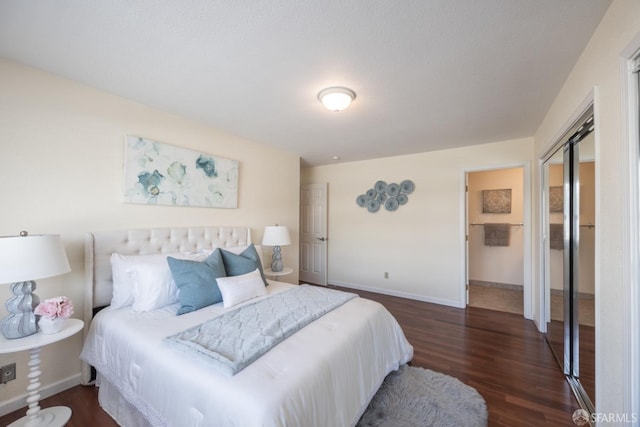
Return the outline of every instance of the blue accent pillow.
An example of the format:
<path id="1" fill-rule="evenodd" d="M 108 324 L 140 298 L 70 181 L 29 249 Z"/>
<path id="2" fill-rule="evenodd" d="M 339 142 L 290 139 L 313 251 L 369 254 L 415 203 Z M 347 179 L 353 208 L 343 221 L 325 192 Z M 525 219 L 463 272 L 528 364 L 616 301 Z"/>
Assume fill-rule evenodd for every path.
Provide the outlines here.
<path id="1" fill-rule="evenodd" d="M 217 277 L 226 277 L 226 272 L 220 250 L 216 249 L 207 259 L 201 262 L 197 261 L 185 260 L 168 257 L 166 258 L 174 280 L 179 290 L 178 297 L 180 304 L 177 315 L 188 313 L 218 302 L 222 301 L 222 296 L 216 281 Z"/>
<path id="2" fill-rule="evenodd" d="M 235 254 L 225 250 L 221 250 L 222 257 L 227 277 L 228 276 L 236 276 L 246 274 L 251 272 L 258 268 L 265 286 L 269 286 L 264 274 L 260 259 L 254 245 L 250 244 L 241 254 Z"/>

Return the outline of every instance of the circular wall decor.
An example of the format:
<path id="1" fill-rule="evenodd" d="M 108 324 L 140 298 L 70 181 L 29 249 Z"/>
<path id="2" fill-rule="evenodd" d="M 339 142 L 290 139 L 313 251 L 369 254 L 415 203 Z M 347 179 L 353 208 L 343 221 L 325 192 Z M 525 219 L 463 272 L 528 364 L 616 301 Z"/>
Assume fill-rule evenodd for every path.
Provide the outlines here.
<path id="1" fill-rule="evenodd" d="M 400 192 L 400 187 L 398 184 L 392 183 L 387 186 L 387 194 L 392 197 L 393 197 L 397 196 Z"/>
<path id="2" fill-rule="evenodd" d="M 387 211 L 392 212 L 396 211 L 399 207 L 408 203 L 408 195 L 412 193 L 416 189 L 412 180 L 402 180 L 400 184 L 394 183 L 388 183 L 382 180 L 376 181 L 372 188 L 368 189 L 364 194 L 357 196 L 356 201 L 357 205 L 361 207 L 366 208 L 368 212 L 374 213 L 379 211 L 381 206 L 384 206 Z"/>
<path id="3" fill-rule="evenodd" d="M 395 198 L 389 198 L 385 203 L 385 207 L 388 211 L 392 212 L 398 209 L 399 205 L 399 203 L 397 199 Z"/>
<path id="4" fill-rule="evenodd" d="M 375 199 L 372 199 L 367 202 L 367 208 L 369 212 L 374 213 L 378 211 L 380 207 L 380 203 Z"/>
<path id="5" fill-rule="evenodd" d="M 374 188 L 378 194 L 384 194 L 387 188 L 387 184 L 385 181 L 381 181 L 381 179 L 379 182 L 378 180 L 374 186 Z"/>
<path id="6" fill-rule="evenodd" d="M 401 182 L 400 187 L 401 193 L 406 194 L 410 194 L 414 191 L 415 187 L 413 181 L 409 180 L 405 180 Z"/>

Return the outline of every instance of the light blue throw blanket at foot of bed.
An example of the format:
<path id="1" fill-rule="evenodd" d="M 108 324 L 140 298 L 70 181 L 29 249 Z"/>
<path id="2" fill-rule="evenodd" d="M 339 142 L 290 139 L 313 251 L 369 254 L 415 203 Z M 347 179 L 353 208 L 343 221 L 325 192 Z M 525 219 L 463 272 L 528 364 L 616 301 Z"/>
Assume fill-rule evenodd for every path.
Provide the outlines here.
<path id="1" fill-rule="evenodd" d="M 279 343 L 313 321 L 357 296 L 353 294 L 309 285 L 302 285 L 225 313 L 202 324 L 165 338 L 172 344 L 182 349 L 205 357 L 218 365 L 222 370 L 233 375 L 246 367 Z"/>

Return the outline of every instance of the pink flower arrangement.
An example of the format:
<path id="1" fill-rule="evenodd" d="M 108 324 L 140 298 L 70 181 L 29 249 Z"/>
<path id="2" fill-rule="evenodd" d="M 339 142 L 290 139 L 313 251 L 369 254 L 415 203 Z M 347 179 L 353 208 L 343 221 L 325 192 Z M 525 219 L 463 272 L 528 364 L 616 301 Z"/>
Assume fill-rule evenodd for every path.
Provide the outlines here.
<path id="1" fill-rule="evenodd" d="M 41 302 L 34 310 L 34 314 L 43 316 L 44 318 L 53 319 L 60 317 L 65 319 L 70 317 L 74 313 L 72 301 L 64 296 L 58 296 Z"/>

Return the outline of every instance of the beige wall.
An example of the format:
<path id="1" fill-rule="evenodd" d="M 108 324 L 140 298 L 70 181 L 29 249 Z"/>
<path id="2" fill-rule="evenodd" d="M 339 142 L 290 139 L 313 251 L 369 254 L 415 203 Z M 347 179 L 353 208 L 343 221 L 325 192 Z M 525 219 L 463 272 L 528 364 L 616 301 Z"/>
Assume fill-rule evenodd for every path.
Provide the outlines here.
<path id="1" fill-rule="evenodd" d="M 261 242 L 264 225 L 285 224 L 289 226 L 294 244 L 283 248 L 284 265 L 294 267 L 294 274 L 284 277 L 284 281 L 297 282 L 299 202 L 299 156 L 268 148 L 189 120 L 170 114 L 11 62 L 0 59 L 0 176 L 2 200 L 0 207 L 0 235 L 14 235 L 24 229 L 32 233 L 56 233 L 62 235 L 73 272 L 61 277 L 38 281 L 38 294 L 43 298 L 66 294 L 73 300 L 78 318 L 82 312 L 83 289 L 83 235 L 89 231 L 139 227 L 205 225 L 245 225 L 251 227 L 254 242 Z M 136 135 L 240 161 L 238 209 L 214 209 L 124 204 L 122 194 L 123 152 L 125 135 Z M 41 379 L 46 388 L 57 382 L 76 382 L 80 367 L 81 334 L 45 348 L 42 352 L 43 372 Z M 0 413 L 26 391 L 27 353 L 0 355 L 0 364 L 17 361 L 18 379 L 0 387 Z M 1 286 L 0 301 L 9 298 L 8 286 Z M 264 248 L 267 260 L 272 248 Z M 2 306 L 0 317 L 7 313 Z"/>
<path id="2" fill-rule="evenodd" d="M 625 220 L 624 204 L 628 183 L 624 181 L 624 176 L 627 148 L 622 137 L 621 54 L 638 34 L 640 30 L 640 3 L 636 0 L 614 0 L 588 45 L 582 54 L 535 135 L 535 151 L 538 158 L 553 144 L 563 130 L 568 128 L 570 118 L 575 117 L 584 101 L 595 92 L 596 150 L 596 227 L 595 231 L 596 257 L 595 287 L 596 297 L 596 409 L 600 412 L 623 413 L 628 373 L 624 371 L 624 361 L 628 354 L 630 345 L 625 338 L 625 297 L 627 284 L 622 281 L 623 224 Z M 535 306 L 537 320 L 541 321 L 541 307 L 539 298 Z M 537 276 L 533 282 L 538 285 L 542 280 Z M 540 254 L 538 242 L 534 254 Z M 532 212 L 539 212 L 537 203 Z M 540 234 L 538 229 L 532 235 Z"/>
<path id="3" fill-rule="evenodd" d="M 497 223 L 523 224 L 524 220 L 524 175 L 523 168 L 508 168 L 483 171 L 471 172 L 467 174 L 468 194 L 468 224 Z M 500 247 L 484 246 L 484 227 L 470 225 L 468 231 L 469 236 L 468 251 L 468 270 L 469 280 L 523 286 L 524 282 L 524 227 L 514 225 L 510 227 L 510 240 L 508 246 Z M 511 213 L 483 213 L 483 190 L 511 189 Z"/>
<path id="4" fill-rule="evenodd" d="M 372 290 L 455 306 L 465 306 L 463 288 L 465 270 L 464 224 L 465 206 L 464 195 L 465 171 L 505 167 L 528 163 L 532 156 L 532 138 L 432 152 L 310 168 L 302 171 L 302 183 L 328 183 L 328 283 Z M 356 204 L 356 197 L 372 187 L 377 180 L 397 183 L 409 178 L 415 182 L 415 192 L 409 196 L 409 202 L 393 213 L 382 209 L 374 215 Z M 389 279 L 384 279 L 384 272 L 389 272 Z"/>
<path id="5" fill-rule="evenodd" d="M 0 61 L 0 168 L 3 202 L 0 211 L 0 234 L 13 234 L 21 229 L 62 234 L 74 272 L 59 279 L 40 280 L 39 294 L 44 297 L 60 294 L 70 295 L 82 310 L 82 234 L 89 230 L 144 226 L 211 224 L 250 225 L 259 241 L 264 224 L 289 224 L 297 241 L 298 201 L 298 158 L 294 155 L 272 150 L 173 115 L 171 115 L 6 61 Z M 622 136 L 620 54 L 639 32 L 640 4 L 637 0 L 615 0 L 532 139 L 313 168 L 303 171 L 303 182 L 329 182 L 329 283 L 340 283 L 399 293 L 461 306 L 462 257 L 464 253 L 461 222 L 464 203 L 461 194 L 465 170 L 507 166 L 538 159 L 569 125 L 579 106 L 594 93 L 596 128 L 596 290 L 596 399 L 598 412 L 624 412 L 626 374 L 622 366 L 626 354 L 624 304 L 627 284 L 622 281 L 623 211 L 626 183 L 622 178 L 627 151 Z M 241 160 L 239 209 L 231 210 L 137 206 L 121 203 L 122 143 L 125 134 L 133 134 Z M 413 179 L 417 187 L 408 204 L 393 213 L 382 211 L 372 215 L 356 206 L 355 198 L 380 178 L 389 182 Z M 43 383 L 50 384 L 76 374 L 80 366 L 75 361 L 81 345 L 78 336 L 43 349 Z M 539 173 L 534 166 L 533 237 L 539 235 Z M 23 379 L 0 386 L 1 402 L 22 393 L 26 384 Z M 540 244 L 534 240 L 534 286 L 540 291 Z M 535 292 L 534 313 L 539 324 L 543 322 L 542 292 Z M 297 266 L 297 244 L 285 249 L 286 264 Z M 19 356 L 18 372 L 26 372 L 26 355 Z M 0 363 L 11 361 L 13 356 L 2 355 Z M 390 279 L 383 279 L 384 270 L 390 273 Z M 0 298 L 7 299 L 8 291 L 3 291 Z"/>

